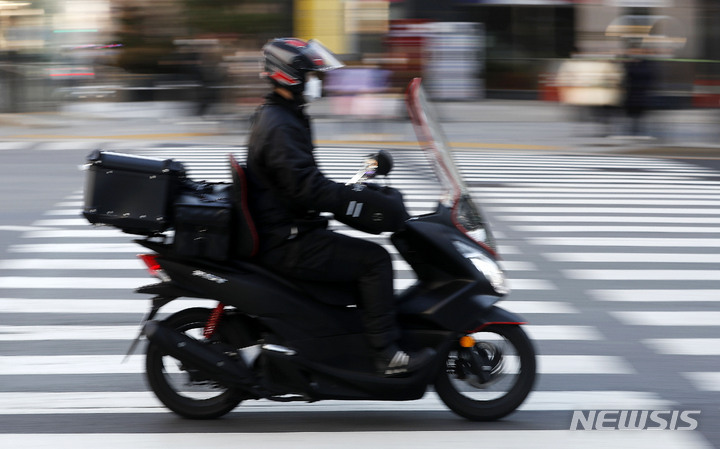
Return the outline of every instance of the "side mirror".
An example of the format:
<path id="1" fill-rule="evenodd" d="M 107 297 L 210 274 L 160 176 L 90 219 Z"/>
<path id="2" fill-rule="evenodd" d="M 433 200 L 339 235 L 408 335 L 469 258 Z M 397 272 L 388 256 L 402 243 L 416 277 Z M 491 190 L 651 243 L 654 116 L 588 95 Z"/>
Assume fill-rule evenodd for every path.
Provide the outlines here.
<path id="1" fill-rule="evenodd" d="M 381 150 L 376 154 L 371 157 L 377 161 L 377 167 L 375 171 L 375 175 L 380 175 L 384 176 L 388 174 L 392 170 L 393 166 L 393 160 L 391 154 L 387 151 Z"/>
<path id="2" fill-rule="evenodd" d="M 377 153 L 368 155 L 365 160 L 365 164 L 346 185 L 362 182 L 373 178 L 378 175 L 386 176 L 391 171 L 393 164 L 392 156 L 386 150 L 381 150 Z"/>

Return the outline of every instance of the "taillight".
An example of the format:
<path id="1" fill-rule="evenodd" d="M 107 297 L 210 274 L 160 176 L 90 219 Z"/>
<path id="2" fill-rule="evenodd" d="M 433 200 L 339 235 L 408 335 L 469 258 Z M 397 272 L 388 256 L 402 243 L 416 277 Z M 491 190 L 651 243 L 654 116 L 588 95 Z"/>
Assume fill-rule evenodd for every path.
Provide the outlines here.
<path id="1" fill-rule="evenodd" d="M 157 254 L 139 254 L 138 256 L 145 264 L 151 276 L 153 276 L 163 281 L 169 280 L 169 278 L 162 269 L 161 265 L 157 262 Z"/>

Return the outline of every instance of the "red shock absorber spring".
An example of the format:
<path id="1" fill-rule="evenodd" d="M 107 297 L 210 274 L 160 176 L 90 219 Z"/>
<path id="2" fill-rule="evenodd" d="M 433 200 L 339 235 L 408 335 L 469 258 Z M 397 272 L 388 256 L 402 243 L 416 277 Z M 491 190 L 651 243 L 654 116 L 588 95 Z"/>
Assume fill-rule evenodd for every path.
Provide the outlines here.
<path id="1" fill-rule="evenodd" d="M 223 313 L 225 306 L 223 303 L 219 303 L 213 310 L 204 328 L 203 333 L 204 338 L 207 339 L 211 338 L 215 334 L 219 322 Z"/>

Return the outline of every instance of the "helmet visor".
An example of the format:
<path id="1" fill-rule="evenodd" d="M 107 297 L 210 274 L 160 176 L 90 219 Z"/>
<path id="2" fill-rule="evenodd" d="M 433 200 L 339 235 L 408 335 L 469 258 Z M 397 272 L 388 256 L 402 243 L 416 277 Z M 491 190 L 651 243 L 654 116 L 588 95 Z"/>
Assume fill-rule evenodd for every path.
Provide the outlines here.
<path id="1" fill-rule="evenodd" d="M 328 49 L 321 43 L 312 38 L 308 43 L 305 51 L 307 56 L 312 60 L 314 65 L 313 70 L 321 72 L 325 72 L 344 67 L 344 64 L 339 60 L 335 54 Z"/>

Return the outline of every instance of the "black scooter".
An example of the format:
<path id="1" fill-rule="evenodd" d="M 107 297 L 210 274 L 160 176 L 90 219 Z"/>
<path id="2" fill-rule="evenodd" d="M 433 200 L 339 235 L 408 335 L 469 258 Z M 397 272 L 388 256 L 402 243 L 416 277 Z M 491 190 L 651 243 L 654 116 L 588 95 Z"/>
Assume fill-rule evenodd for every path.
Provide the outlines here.
<path id="1" fill-rule="evenodd" d="M 420 370 L 396 378 L 377 375 L 352 290 L 338 285 L 293 283 L 247 260 L 218 263 L 207 259 L 177 257 L 171 246 L 151 237 L 136 241 L 155 253 L 140 256 L 152 274 L 162 281 L 136 290 L 154 296 L 141 333 L 147 337 L 146 375 L 151 388 L 165 406 L 184 417 L 198 419 L 218 418 L 234 409 L 241 401 L 256 399 L 279 401 L 358 400 L 412 400 L 421 398 L 431 385 L 448 408 L 470 420 L 484 421 L 499 419 L 514 411 L 530 393 L 537 373 L 534 347 L 521 326 L 525 320 L 494 305 L 509 291 L 502 270 L 498 267 L 494 242 L 455 165 L 418 80 L 408 87 L 408 110 L 422 146 L 446 192 L 434 213 L 410 218 L 390 240 L 416 273 L 417 282 L 397 296 L 398 318 L 403 333 L 401 345 L 407 349 L 434 348 L 437 357 Z M 161 307 L 180 297 L 204 298 L 219 301 L 215 308 L 188 308 L 160 321 L 153 320 Z M 382 152 L 369 161 L 351 182 L 360 183 L 390 170 L 390 159 Z"/>

